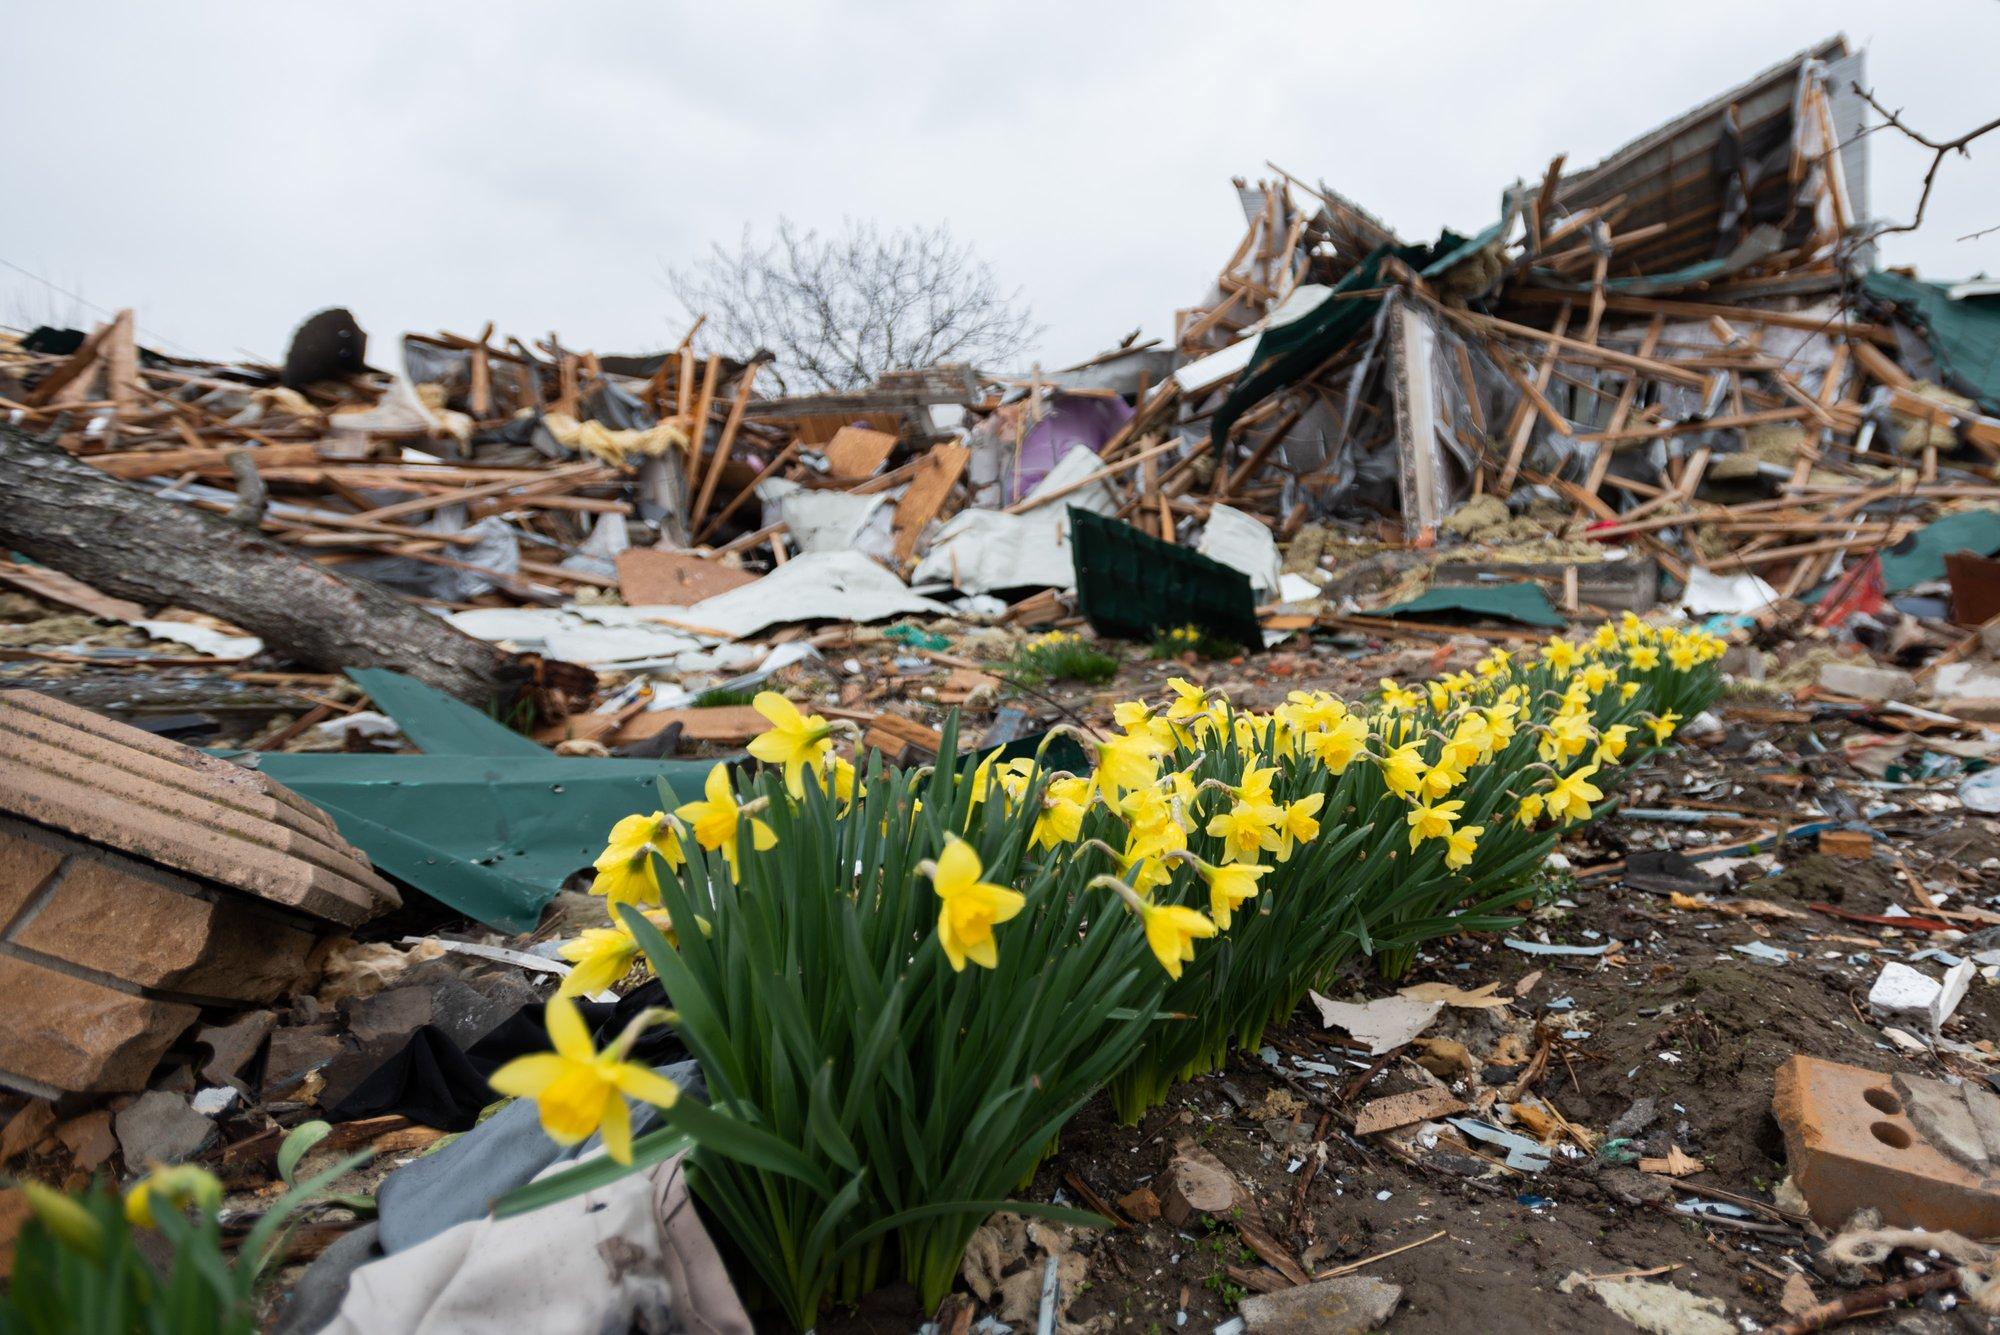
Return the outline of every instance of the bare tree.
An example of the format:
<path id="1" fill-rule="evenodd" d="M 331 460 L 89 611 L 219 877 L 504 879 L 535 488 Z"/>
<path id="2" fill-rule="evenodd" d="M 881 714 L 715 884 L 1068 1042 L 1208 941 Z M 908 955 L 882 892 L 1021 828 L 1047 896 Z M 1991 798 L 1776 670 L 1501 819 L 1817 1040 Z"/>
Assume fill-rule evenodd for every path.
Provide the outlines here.
<path id="1" fill-rule="evenodd" d="M 749 227 L 734 250 L 717 245 L 695 265 L 667 270 L 671 288 L 692 314 L 706 314 L 712 341 L 741 356 L 763 347 L 775 354 L 779 383 L 834 392 L 870 385 L 885 371 L 919 368 L 946 361 L 1003 362 L 1018 356 L 1040 332 L 1018 292 L 1003 292 L 990 267 L 944 225 L 883 231 L 874 224 L 847 220 L 838 234 L 827 236 L 780 218 L 773 239 L 761 245 Z"/>

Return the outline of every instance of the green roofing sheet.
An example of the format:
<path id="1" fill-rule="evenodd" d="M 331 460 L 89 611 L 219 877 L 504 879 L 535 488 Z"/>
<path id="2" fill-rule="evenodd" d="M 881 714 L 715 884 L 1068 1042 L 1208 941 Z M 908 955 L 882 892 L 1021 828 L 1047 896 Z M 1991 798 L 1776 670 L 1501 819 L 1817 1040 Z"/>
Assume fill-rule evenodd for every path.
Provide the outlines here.
<path id="1" fill-rule="evenodd" d="M 1507 621 L 1533 627 L 1561 628 L 1568 623 L 1552 607 L 1544 591 L 1537 583 L 1522 583 L 1433 588 L 1416 598 L 1379 611 L 1376 615 L 1387 617 L 1432 617 L 1447 614 Z"/>
<path id="2" fill-rule="evenodd" d="M 2000 414 L 2000 296 L 1982 296 L 1951 300 L 1945 286 L 1878 271 L 1867 276 L 1862 287 L 1870 298 L 1894 304 L 1904 316 L 1921 329 L 1947 386 L 1975 399 L 1985 413 Z"/>

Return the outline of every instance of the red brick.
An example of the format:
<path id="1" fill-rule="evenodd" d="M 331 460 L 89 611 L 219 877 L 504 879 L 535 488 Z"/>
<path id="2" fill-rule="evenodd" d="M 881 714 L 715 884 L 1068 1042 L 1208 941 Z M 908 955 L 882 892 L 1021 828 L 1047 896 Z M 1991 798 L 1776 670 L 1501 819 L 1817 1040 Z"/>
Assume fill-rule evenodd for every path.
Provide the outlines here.
<path id="1" fill-rule="evenodd" d="M 2000 1235 L 2000 1192 L 1929 1143 L 1915 1124 L 1889 1076 L 1861 1068 L 1794 1055 L 1776 1073 L 1773 1111 L 1784 1133 L 1791 1175 L 1817 1223 L 1838 1229 L 1857 1209 L 1878 1208 L 1886 1225 L 1952 1230 L 1973 1238 Z"/>

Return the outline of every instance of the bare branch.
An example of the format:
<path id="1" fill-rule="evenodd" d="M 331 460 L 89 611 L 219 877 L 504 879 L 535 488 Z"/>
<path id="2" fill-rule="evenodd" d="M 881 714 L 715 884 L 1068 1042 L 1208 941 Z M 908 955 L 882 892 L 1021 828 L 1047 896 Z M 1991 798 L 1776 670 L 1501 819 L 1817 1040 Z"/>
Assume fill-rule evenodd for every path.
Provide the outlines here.
<path id="1" fill-rule="evenodd" d="M 1924 176 L 1922 188 L 1914 216 L 1908 224 L 1882 227 L 1871 232 L 1870 239 L 1893 233 L 1912 232 L 1919 228 L 1938 172 L 1946 158 L 1953 153 L 1969 157 L 1968 146 L 1981 136 L 2000 128 L 2000 117 L 1950 140 L 1938 141 L 1917 132 L 1902 121 L 1899 113 L 1884 108 L 1871 92 L 1864 89 L 1857 82 L 1852 84 L 1853 91 L 1884 119 L 1887 125 L 1933 153 L 1931 162 Z"/>
<path id="2" fill-rule="evenodd" d="M 668 281 L 683 306 L 709 316 L 703 331 L 712 344 L 740 356 L 763 348 L 773 353 L 781 386 L 789 375 L 826 392 L 871 385 L 886 371 L 924 368 L 947 360 L 1001 362 L 1018 356 L 1040 332 L 1017 292 L 1003 292 L 989 266 L 943 225 L 882 231 L 876 225 L 848 220 L 839 234 L 827 238 L 780 217 L 771 241 L 760 245 L 749 228 L 732 251 L 716 246 L 692 267 L 667 269 Z"/>

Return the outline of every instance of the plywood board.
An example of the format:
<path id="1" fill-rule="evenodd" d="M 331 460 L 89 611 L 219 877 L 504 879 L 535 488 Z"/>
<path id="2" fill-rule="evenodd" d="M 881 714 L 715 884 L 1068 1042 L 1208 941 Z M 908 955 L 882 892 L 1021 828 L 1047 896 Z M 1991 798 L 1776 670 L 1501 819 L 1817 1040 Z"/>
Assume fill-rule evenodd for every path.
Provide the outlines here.
<path id="1" fill-rule="evenodd" d="M 617 556 L 618 588 L 627 606 L 690 606 L 704 599 L 755 582 L 758 576 L 713 558 L 704 558 L 690 553 L 652 548 L 631 548 Z"/>

